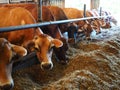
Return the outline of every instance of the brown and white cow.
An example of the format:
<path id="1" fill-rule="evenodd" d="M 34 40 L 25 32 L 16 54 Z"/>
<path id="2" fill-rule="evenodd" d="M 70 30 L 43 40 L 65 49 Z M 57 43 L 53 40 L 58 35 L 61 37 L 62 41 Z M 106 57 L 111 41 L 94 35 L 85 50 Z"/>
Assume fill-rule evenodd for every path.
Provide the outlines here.
<path id="1" fill-rule="evenodd" d="M 59 48 L 54 48 L 54 53 L 55 51 L 56 58 L 59 62 L 63 64 L 67 64 L 68 60 L 67 61 L 66 53 L 68 49 L 68 42 L 67 41 L 63 36 L 58 26 L 59 25 L 53 24 L 55 25 L 43 26 L 41 27 L 42 31 L 47 34 L 53 37 L 54 38 L 56 38 L 62 41 L 63 42 L 63 46 Z M 42 22 L 55 21 L 55 18 L 53 14 L 51 13 L 50 9 L 46 6 L 42 6 Z"/>
<path id="2" fill-rule="evenodd" d="M 0 88 L 4 89 L 5 90 L 10 90 L 10 87 L 11 89 L 14 85 L 13 80 L 11 75 L 12 71 L 12 65 L 14 61 L 16 58 L 15 58 L 16 56 L 18 60 L 18 57 L 21 57 L 26 55 L 27 54 L 27 50 L 21 46 L 15 45 L 10 43 L 7 39 L 3 38 L 0 38 Z"/>
<path id="3" fill-rule="evenodd" d="M 25 47 L 28 51 L 29 52 L 35 51 L 37 55 L 37 57 L 41 63 L 41 65 L 40 65 L 42 69 L 51 69 L 53 66 L 53 64 L 51 60 L 52 54 L 52 47 L 54 47 L 54 46 L 58 48 L 62 46 L 63 45 L 62 41 L 58 40 L 60 39 L 55 39 L 48 35 L 43 33 L 40 28 L 35 28 L 37 29 L 31 28 L 27 29 L 8 32 L 0 32 L 0 36 L 1 38 L 5 38 L 12 43 L 17 45 L 21 45 Z M 0 8 L 0 27 L 14 26 L 19 25 L 32 24 L 37 22 L 35 20 L 29 11 L 23 8 L 18 7 L 14 8 L 9 8 L 4 7 Z M 2 83 L 0 80 L 1 84 L 2 86 Z M 5 57 L 7 56 L 2 56 Z"/>

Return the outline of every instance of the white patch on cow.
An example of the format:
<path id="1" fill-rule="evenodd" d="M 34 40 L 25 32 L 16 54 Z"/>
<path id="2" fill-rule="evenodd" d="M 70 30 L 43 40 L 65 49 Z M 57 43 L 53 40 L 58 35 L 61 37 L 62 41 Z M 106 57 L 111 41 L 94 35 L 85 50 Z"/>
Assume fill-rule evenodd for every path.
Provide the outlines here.
<path id="1" fill-rule="evenodd" d="M 96 31 L 94 29 L 91 33 L 90 37 L 93 39 L 96 39 Z"/>
<path id="2" fill-rule="evenodd" d="M 14 87 L 13 79 L 10 77 L 9 76 L 9 81 L 4 83 L 0 82 L 0 85 L 1 87 L 5 85 L 11 85 L 11 83 Z"/>
<path id="3" fill-rule="evenodd" d="M 68 32 L 64 32 L 66 33 L 63 33 L 63 37 L 67 39 L 68 39 Z"/>

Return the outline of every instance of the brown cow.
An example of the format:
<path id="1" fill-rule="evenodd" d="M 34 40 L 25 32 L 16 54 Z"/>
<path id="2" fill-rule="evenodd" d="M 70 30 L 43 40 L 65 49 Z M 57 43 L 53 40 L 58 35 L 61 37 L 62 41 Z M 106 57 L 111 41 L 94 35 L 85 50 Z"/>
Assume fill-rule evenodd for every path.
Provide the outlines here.
<path id="1" fill-rule="evenodd" d="M 50 49 L 54 46 L 59 47 L 61 47 L 63 43 L 59 40 L 57 39 L 53 39 L 52 37 L 45 34 L 43 34 L 43 32 L 39 29 L 37 27 L 36 31 L 34 28 L 30 28 L 26 30 L 21 30 L 9 32 L 0 33 L 0 37 L 4 37 L 10 41 L 10 42 L 18 45 L 29 46 L 33 46 L 32 47 L 32 49 L 31 48 L 31 47 L 30 48 L 30 50 L 37 50 L 37 56 L 39 60 L 40 62 L 41 60 L 41 65 L 42 69 L 51 69 L 53 66 L 51 59 L 51 57 L 52 49 Z M 29 11 L 23 8 L 17 7 L 19 8 L 13 8 L 13 9 L 2 7 L 4 8 L 0 8 L 0 27 L 11 26 L 21 25 L 28 24 L 36 23 L 35 20 Z M 28 43 L 29 41 L 29 45 Z"/>
<path id="2" fill-rule="evenodd" d="M 21 3 L 17 4 L 19 3 L 15 4 L 17 3 L 14 3 L 10 4 L 0 4 L 0 7 L 6 7 L 10 8 L 21 7 L 26 9 L 32 13 L 32 16 L 36 19 L 34 20 L 38 20 L 37 11 L 37 4 L 35 3 Z"/>
<path id="3" fill-rule="evenodd" d="M 83 31 L 85 35 L 87 40 L 90 40 L 90 35 L 92 31 L 92 28 L 90 24 L 87 20 L 85 21 L 81 20 L 83 21 L 74 22 L 78 25 L 79 30 L 77 30 L 81 32 L 82 29 L 82 33 Z M 83 11 L 81 10 L 79 10 L 75 8 L 63 8 L 63 10 L 68 18 L 70 19 L 83 18 Z"/>
<path id="4" fill-rule="evenodd" d="M 67 64 L 66 52 L 68 49 L 68 42 L 67 41 L 63 36 L 58 26 L 59 25 L 53 24 L 55 25 L 43 26 L 41 27 L 42 31 L 47 34 L 48 34 L 54 38 L 60 39 L 63 43 L 63 46 L 59 48 L 54 48 L 55 54 L 58 61 L 60 61 L 60 63 L 65 64 Z M 51 21 L 55 21 L 55 17 L 54 16 L 51 12 L 49 8 L 46 6 L 42 6 L 42 21 L 44 22 Z"/>
<path id="5" fill-rule="evenodd" d="M 101 26 L 102 24 L 100 19 L 96 18 L 94 19 L 89 19 L 88 22 L 91 23 L 92 27 L 96 32 L 96 34 L 99 34 L 101 31 Z M 94 17 L 90 11 L 86 11 L 86 17 Z"/>
<path id="6" fill-rule="evenodd" d="M 26 55 L 27 54 L 27 50 L 21 46 L 19 46 L 12 44 L 7 40 L 4 38 L 0 38 L 0 88 L 1 88 L 5 90 L 10 90 L 10 87 L 11 89 L 14 85 L 13 80 L 11 75 L 12 71 L 12 65 L 14 61 L 16 56 L 19 57 L 17 56 L 21 57 Z"/>
<path id="7" fill-rule="evenodd" d="M 66 15 L 62 9 L 63 8 L 61 8 L 57 6 L 47 6 L 50 10 L 54 16 L 54 17 L 56 21 L 61 20 L 67 20 L 68 19 Z M 63 24 L 58 24 L 59 28 L 60 28 L 61 32 L 62 33 L 66 32 L 68 27 L 68 23 L 61 23 Z"/>

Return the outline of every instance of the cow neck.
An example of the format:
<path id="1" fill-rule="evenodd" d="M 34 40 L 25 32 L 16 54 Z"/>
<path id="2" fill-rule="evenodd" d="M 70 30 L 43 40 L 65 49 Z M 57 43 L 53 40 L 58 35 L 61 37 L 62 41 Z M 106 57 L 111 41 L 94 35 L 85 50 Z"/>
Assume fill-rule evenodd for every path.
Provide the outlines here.
<path id="1" fill-rule="evenodd" d="M 81 25 L 78 26 L 82 27 L 86 24 L 84 20 L 84 23 Z"/>
<path id="2" fill-rule="evenodd" d="M 43 33 L 40 28 L 35 28 L 34 31 L 34 35 L 32 36 L 39 35 L 43 34 Z"/>

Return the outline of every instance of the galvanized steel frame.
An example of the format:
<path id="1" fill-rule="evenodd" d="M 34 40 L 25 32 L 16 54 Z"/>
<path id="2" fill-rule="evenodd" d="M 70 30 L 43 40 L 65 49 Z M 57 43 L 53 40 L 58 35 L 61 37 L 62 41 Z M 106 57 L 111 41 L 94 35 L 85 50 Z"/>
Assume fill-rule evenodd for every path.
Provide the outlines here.
<path id="1" fill-rule="evenodd" d="M 75 19 L 63 20 L 56 21 L 44 22 L 37 23 L 33 24 L 29 24 L 16 26 L 4 27 L 0 28 L 0 34 L 2 32 L 6 32 L 20 30 L 30 28 L 34 28 L 44 26 L 56 24 L 60 24 L 64 23 L 75 22 L 82 20 L 86 20 L 91 19 L 100 18 L 111 17 L 109 16 L 99 16 L 95 17 L 91 17 L 79 18 Z"/>

